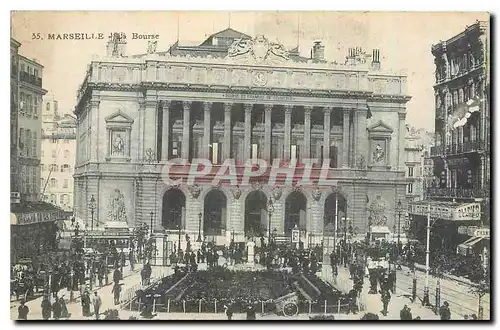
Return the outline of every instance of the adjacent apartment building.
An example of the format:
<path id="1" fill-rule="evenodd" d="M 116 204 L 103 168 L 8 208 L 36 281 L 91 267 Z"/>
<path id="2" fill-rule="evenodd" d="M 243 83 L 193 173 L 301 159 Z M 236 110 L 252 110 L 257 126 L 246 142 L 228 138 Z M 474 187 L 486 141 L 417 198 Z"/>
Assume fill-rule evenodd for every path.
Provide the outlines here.
<path id="1" fill-rule="evenodd" d="M 489 57 L 489 22 L 478 21 L 454 37 L 433 45 L 431 50 L 436 66 L 434 90 L 435 94 L 435 146 L 431 148 L 434 179 L 427 189 L 425 201 L 411 203 L 410 208 L 418 237 L 424 238 L 428 214 L 431 218 L 433 223 L 431 239 L 435 248 L 441 248 L 462 253 L 469 253 L 475 250 L 483 251 L 483 247 L 479 242 L 486 238 L 489 245 L 489 230 L 490 216 L 490 114 L 489 99 L 490 80 Z"/>
<path id="2" fill-rule="evenodd" d="M 41 189 L 44 201 L 58 206 L 69 213 L 73 210 L 73 173 L 75 160 L 76 144 L 76 119 L 73 115 L 66 113 L 60 113 L 58 107 L 58 103 L 52 95 L 47 95 L 44 99 L 42 113 L 42 162 L 41 167 L 42 171 L 41 184 Z"/>

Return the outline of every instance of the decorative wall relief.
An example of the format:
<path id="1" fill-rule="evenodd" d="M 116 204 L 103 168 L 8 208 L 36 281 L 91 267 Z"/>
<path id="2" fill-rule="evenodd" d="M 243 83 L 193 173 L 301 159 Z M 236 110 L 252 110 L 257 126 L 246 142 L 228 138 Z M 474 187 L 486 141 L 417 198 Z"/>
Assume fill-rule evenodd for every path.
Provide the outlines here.
<path id="1" fill-rule="evenodd" d="M 195 185 L 191 186 L 188 188 L 191 194 L 194 199 L 197 199 L 201 192 L 201 189 L 198 184 L 193 184 Z"/>
<path id="2" fill-rule="evenodd" d="M 110 199 L 108 207 L 108 217 L 107 222 L 127 222 L 127 218 L 124 197 L 123 193 L 119 189 L 115 189 Z"/>
<path id="3" fill-rule="evenodd" d="M 234 187 L 236 188 L 231 189 L 231 193 L 232 192 L 234 198 L 238 200 L 240 197 L 242 193 L 242 191 L 239 187 L 239 186 Z"/>
<path id="4" fill-rule="evenodd" d="M 277 200 L 279 200 L 281 198 L 283 190 L 280 186 L 275 186 L 272 191 L 274 199 Z"/>
<path id="5" fill-rule="evenodd" d="M 316 187 L 312 192 L 312 196 L 314 200 L 319 201 L 321 197 L 322 193 L 320 189 L 318 188 L 320 187 Z"/>
<path id="6" fill-rule="evenodd" d="M 375 226 L 387 226 L 387 218 L 385 214 L 386 214 L 387 208 L 387 203 L 382 199 L 380 195 L 378 195 L 374 201 L 370 204 L 369 209 L 371 213 L 372 220 L 372 224 Z"/>

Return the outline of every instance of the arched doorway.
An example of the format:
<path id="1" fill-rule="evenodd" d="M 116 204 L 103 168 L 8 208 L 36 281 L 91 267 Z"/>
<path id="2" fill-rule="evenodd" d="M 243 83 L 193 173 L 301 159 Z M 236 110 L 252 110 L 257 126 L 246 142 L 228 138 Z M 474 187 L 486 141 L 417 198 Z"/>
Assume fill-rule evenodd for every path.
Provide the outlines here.
<path id="1" fill-rule="evenodd" d="M 246 236 L 259 237 L 263 235 L 265 236 L 268 229 L 268 225 L 269 219 L 267 208 L 267 198 L 265 194 L 261 191 L 252 191 L 247 197 L 245 201 L 245 217 L 244 228 Z"/>
<path id="2" fill-rule="evenodd" d="M 204 214 L 203 231 L 205 235 L 221 235 L 222 230 L 226 228 L 227 208 L 227 199 L 225 195 L 219 190 L 212 190 L 206 195 L 204 203 Z"/>
<path id="3" fill-rule="evenodd" d="M 346 216 L 346 205 L 347 207 L 346 199 L 340 194 L 335 193 L 331 193 L 325 200 L 324 211 L 324 228 L 330 223 L 335 224 L 335 215 L 337 211 L 336 206 L 338 207 L 338 216 L 337 223 L 340 228 L 340 223 L 342 218 Z"/>
<path id="4" fill-rule="evenodd" d="M 295 225 L 302 231 L 306 231 L 306 218 L 307 200 L 303 193 L 294 191 L 287 198 L 285 204 L 285 224 L 284 229 L 285 235 L 291 235 L 291 232 Z"/>
<path id="5" fill-rule="evenodd" d="M 185 212 L 186 199 L 184 193 L 177 189 L 170 189 L 165 192 L 163 197 L 162 210 L 162 226 L 166 229 L 170 229 L 172 230 L 182 228 L 182 224 Z"/>

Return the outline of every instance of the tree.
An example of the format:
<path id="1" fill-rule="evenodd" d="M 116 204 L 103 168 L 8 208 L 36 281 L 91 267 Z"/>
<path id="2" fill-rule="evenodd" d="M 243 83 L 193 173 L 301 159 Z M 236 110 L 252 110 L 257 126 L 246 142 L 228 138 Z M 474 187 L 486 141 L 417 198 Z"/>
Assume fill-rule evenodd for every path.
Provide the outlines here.
<path id="1" fill-rule="evenodd" d="M 470 292 L 474 294 L 478 297 L 478 315 L 479 319 L 483 319 L 483 304 L 482 300 L 485 295 L 490 293 L 490 279 L 489 272 L 490 271 L 486 270 L 482 273 L 479 283 L 473 283 L 470 289 Z"/>

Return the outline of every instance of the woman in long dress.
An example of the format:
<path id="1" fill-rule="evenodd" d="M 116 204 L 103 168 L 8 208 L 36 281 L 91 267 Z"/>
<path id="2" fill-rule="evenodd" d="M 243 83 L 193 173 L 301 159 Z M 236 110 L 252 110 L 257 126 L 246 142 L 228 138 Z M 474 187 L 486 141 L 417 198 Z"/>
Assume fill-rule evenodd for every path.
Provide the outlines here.
<path id="1" fill-rule="evenodd" d="M 90 308 L 90 304 L 91 302 L 89 292 L 86 290 L 82 296 L 81 298 L 82 310 L 82 315 L 87 317 L 90 316 L 91 316 Z"/>

